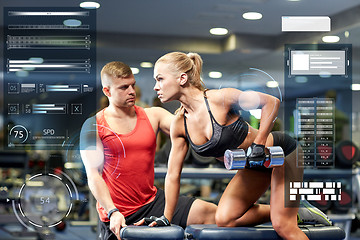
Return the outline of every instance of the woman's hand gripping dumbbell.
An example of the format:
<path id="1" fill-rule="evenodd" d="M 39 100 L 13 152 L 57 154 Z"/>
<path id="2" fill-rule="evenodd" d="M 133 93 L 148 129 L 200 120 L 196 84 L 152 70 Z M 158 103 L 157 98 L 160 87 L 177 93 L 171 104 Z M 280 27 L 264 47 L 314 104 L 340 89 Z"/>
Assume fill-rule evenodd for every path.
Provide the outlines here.
<path id="1" fill-rule="evenodd" d="M 281 147 L 277 146 L 266 147 L 263 145 L 259 145 L 254 143 L 249 147 L 247 155 L 243 149 L 226 150 L 224 156 L 224 161 L 225 167 L 229 170 L 235 170 L 247 168 L 263 168 L 261 167 L 270 168 L 284 165 L 284 153 Z"/>

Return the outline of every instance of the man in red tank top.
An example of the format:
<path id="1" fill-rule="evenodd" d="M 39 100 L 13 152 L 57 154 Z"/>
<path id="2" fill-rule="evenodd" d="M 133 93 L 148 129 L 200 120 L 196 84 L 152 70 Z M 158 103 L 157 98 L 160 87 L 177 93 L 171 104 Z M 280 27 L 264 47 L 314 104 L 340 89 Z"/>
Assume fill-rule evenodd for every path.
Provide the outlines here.
<path id="1" fill-rule="evenodd" d="M 168 135 L 173 115 L 163 108 L 155 107 L 144 109 L 135 105 L 135 79 L 129 66 L 121 62 L 110 62 L 104 66 L 101 72 L 102 91 L 109 100 L 109 106 L 97 113 L 95 117 L 90 118 L 84 123 L 81 133 L 80 142 L 81 154 L 86 170 L 89 188 L 97 201 L 97 209 L 101 222 L 101 239 L 119 239 L 120 229 L 128 224 L 133 224 L 146 217 L 163 215 L 165 201 L 163 190 L 154 187 L 154 160 L 156 145 L 156 135 L 160 129 Z M 172 223 L 185 227 L 190 224 L 210 224 L 215 223 L 215 217 L 216 205 L 197 199 L 181 196 Z M 91 143 L 92 139 L 96 139 L 95 143 Z"/>

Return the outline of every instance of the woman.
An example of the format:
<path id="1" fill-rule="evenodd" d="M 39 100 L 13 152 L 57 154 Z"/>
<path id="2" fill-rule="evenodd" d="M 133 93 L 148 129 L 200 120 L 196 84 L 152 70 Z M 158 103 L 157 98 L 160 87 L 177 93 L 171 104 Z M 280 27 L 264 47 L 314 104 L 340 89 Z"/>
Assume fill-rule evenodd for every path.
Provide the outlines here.
<path id="1" fill-rule="evenodd" d="M 215 90 L 205 90 L 200 77 L 202 69 L 202 59 L 197 53 L 190 53 L 172 52 L 163 56 L 155 63 L 154 76 L 156 83 L 154 88 L 161 102 L 180 101 L 181 105 L 176 118 L 172 123 L 170 133 L 172 144 L 165 183 L 165 195 L 166 201 L 164 216 L 171 221 L 178 198 L 180 185 L 180 176 L 184 158 L 187 152 L 189 141 L 195 152 L 203 156 L 213 156 L 221 160 L 226 149 L 252 149 L 251 157 L 256 160 L 265 157 L 264 148 L 275 145 L 282 147 L 286 156 L 284 166 L 271 169 L 240 169 L 228 185 L 220 199 L 216 215 L 216 222 L 218 226 L 235 226 L 254 225 L 270 221 L 278 234 L 285 239 L 308 239 L 304 233 L 297 227 L 297 207 L 285 207 L 285 181 L 302 181 L 302 169 L 296 167 L 296 142 L 288 136 L 278 132 L 270 133 L 273 123 L 277 116 L 280 102 L 277 98 L 263 93 L 245 92 L 230 88 Z M 239 106 L 243 109 L 261 108 L 260 129 L 255 129 L 242 119 L 238 112 Z M 271 185 L 271 193 L 270 206 L 266 205 L 254 204 Z"/>

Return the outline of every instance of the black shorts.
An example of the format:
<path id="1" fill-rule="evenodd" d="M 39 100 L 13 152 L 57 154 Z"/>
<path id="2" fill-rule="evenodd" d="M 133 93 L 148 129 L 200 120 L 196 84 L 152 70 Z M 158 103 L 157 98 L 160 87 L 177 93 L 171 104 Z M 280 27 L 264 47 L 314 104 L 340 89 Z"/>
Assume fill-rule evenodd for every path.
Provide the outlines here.
<path id="1" fill-rule="evenodd" d="M 127 225 L 131 225 L 136 222 L 146 217 L 154 216 L 159 217 L 164 214 L 165 200 L 165 195 L 163 189 L 157 189 L 157 193 L 154 201 L 142 207 L 138 211 L 131 215 L 125 217 Z M 192 197 L 180 196 L 175 211 L 173 218 L 171 223 L 178 225 L 185 229 L 189 212 L 192 205 L 195 200 L 196 199 Z M 110 222 L 104 222 L 100 221 L 100 225 L 101 239 L 104 240 L 117 240 L 114 234 L 109 229 Z"/>

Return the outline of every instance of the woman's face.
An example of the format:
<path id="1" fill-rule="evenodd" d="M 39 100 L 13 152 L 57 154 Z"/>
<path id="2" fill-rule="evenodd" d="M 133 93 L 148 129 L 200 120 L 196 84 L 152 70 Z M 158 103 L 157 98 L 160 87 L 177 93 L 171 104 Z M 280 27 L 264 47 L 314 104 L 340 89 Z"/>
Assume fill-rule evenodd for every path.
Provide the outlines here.
<path id="1" fill-rule="evenodd" d="M 164 63 L 160 62 L 155 65 L 154 70 L 154 78 L 156 82 L 154 88 L 154 89 L 157 93 L 158 97 L 162 103 L 168 102 L 174 100 L 178 100 L 177 96 L 179 95 L 180 87 L 180 83 L 179 78 L 180 74 L 176 78 L 176 73 L 172 72 L 169 65 L 169 64 Z"/>

